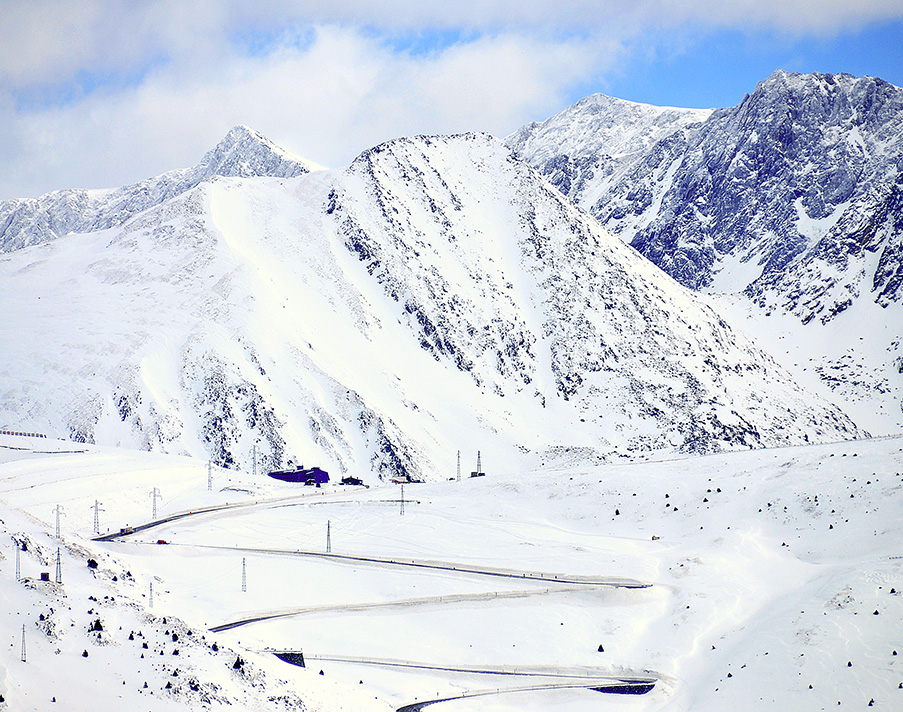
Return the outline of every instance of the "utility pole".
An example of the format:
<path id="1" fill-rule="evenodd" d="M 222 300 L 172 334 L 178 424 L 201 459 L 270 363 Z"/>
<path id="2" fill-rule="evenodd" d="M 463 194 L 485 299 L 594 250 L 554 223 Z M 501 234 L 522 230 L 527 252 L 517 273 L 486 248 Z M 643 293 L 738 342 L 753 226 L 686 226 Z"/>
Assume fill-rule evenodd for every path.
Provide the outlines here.
<path id="1" fill-rule="evenodd" d="M 242 592 L 246 592 L 247 590 L 246 562 L 246 560 L 243 556 L 242 561 Z"/>
<path id="2" fill-rule="evenodd" d="M 101 503 L 96 499 L 93 507 L 94 511 L 94 533 L 99 535 L 99 513 L 101 510 Z"/>
<path id="3" fill-rule="evenodd" d="M 328 519 L 327 524 L 326 552 L 331 554 L 331 523 Z"/>
<path id="4" fill-rule="evenodd" d="M 21 662 L 26 662 L 26 627 L 23 623 L 22 629 L 21 648 Z"/>
<path id="5" fill-rule="evenodd" d="M 61 560 L 60 549 L 59 546 L 57 552 L 56 565 L 55 582 L 58 584 L 62 583 L 61 566 Z"/>
<path id="6" fill-rule="evenodd" d="M 456 481 L 461 482 L 461 453 L 459 449 L 457 452 L 457 474 Z"/>
<path id="7" fill-rule="evenodd" d="M 149 588 L 149 608 L 153 608 L 153 581 L 150 581 Z"/>
<path id="8" fill-rule="evenodd" d="M 403 516 L 405 507 L 404 508 L 405 503 L 404 496 L 404 486 L 405 485 L 401 484 L 401 490 L 400 511 L 400 515 Z"/>
<path id="9" fill-rule="evenodd" d="M 212 461 L 208 459 L 207 468 L 207 487 L 208 491 L 212 491 Z"/>
<path id="10" fill-rule="evenodd" d="M 153 500 L 152 519 L 155 520 L 157 519 L 157 498 L 163 499 L 158 488 L 155 486 L 150 494 Z"/>

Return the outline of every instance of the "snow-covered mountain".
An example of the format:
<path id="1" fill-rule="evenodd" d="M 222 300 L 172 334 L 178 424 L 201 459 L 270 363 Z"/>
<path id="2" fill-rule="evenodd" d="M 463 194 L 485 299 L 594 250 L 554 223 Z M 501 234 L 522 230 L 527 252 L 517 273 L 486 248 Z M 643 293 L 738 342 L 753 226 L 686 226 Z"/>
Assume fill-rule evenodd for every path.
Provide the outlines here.
<path id="1" fill-rule="evenodd" d="M 284 163 L 285 175 L 206 179 L 129 217 L 110 220 L 87 209 L 89 231 L 18 250 L 13 245 L 0 261 L 0 424 L 106 444 L 211 455 L 218 463 L 250 469 L 255 450 L 261 467 L 313 461 L 338 472 L 366 476 L 446 477 L 458 450 L 484 452 L 484 462 L 508 463 L 552 454 L 587 457 L 663 448 L 691 452 L 837 440 L 863 434 L 839 409 L 804 391 L 762 351 L 733 330 L 706 303 L 611 236 L 499 142 L 485 134 L 392 141 L 362 154 L 347 171 L 305 173 Z M 233 160 L 209 163 L 280 175 L 268 162 L 254 166 L 240 151 L 219 151 Z M 55 208 L 46 208 L 50 224 L 57 224 Z"/>
<path id="2" fill-rule="evenodd" d="M 625 174 L 664 139 L 674 142 L 689 128 L 694 127 L 709 117 L 711 110 L 667 108 L 627 101 L 594 93 L 543 122 L 535 122 L 525 125 L 504 141 L 519 157 L 533 165 L 563 193 L 589 211 L 623 181 Z"/>
<path id="3" fill-rule="evenodd" d="M 102 190 L 73 189 L 57 191 L 35 198 L 14 199 L 0 203 L 0 253 L 46 242 L 70 233 L 85 233 L 118 226 L 136 214 L 186 192 L 202 182 L 217 176 L 230 177 L 268 176 L 279 177 L 296 177 L 319 167 L 280 148 L 254 130 L 244 126 L 237 126 L 193 168 L 173 171 L 122 188 Z"/>
<path id="4" fill-rule="evenodd" d="M 819 260 L 835 265 L 868 251 L 880 255 L 869 286 L 879 304 L 898 300 L 900 279 L 893 232 L 899 221 L 900 170 L 903 159 L 903 90 L 873 77 L 858 78 L 848 75 L 794 74 L 778 71 L 761 83 L 736 107 L 711 111 L 663 109 L 597 96 L 587 98 L 541 124 L 530 124 L 507 139 L 508 144 L 601 222 L 686 286 L 736 292 L 751 284 L 756 295 L 768 290 L 788 291 L 787 281 L 798 281 L 786 269 L 799 270 Z M 791 305 L 805 319 L 842 310 L 824 302 L 829 289 L 840 281 L 836 268 L 830 282 L 811 285 L 812 295 Z M 738 276 L 735 263 L 746 265 L 746 274 Z M 622 157 L 618 170 L 612 170 L 613 156 Z M 842 249 L 843 237 L 857 235 Z"/>
<path id="5" fill-rule="evenodd" d="M 796 330 L 791 339 L 816 345 L 815 351 L 789 350 L 788 365 L 816 360 L 826 394 L 861 403 L 863 415 L 884 413 L 869 424 L 881 431 L 903 428 L 903 353 L 899 340 L 903 313 L 903 89 L 874 78 L 845 75 L 793 74 L 777 70 L 737 106 L 708 113 L 655 108 L 592 96 L 539 125 L 530 125 L 508 138 L 507 143 L 606 227 L 686 286 L 720 294 L 743 292 L 764 310 L 744 317 L 761 320 L 767 315 L 789 313 L 801 324 L 830 325 L 824 332 Z M 650 137 L 646 144 L 624 141 L 635 134 Z M 610 156 L 629 154 L 628 158 L 616 163 Z"/>

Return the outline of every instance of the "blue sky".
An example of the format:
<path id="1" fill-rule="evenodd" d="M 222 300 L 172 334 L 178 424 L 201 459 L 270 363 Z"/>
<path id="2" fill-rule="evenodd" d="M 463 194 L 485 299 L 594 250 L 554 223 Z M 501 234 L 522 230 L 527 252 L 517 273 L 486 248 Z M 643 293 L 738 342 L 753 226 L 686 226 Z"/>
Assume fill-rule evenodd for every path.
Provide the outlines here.
<path id="1" fill-rule="evenodd" d="M 658 105 L 703 108 L 734 106 L 760 81 L 777 69 L 799 72 L 846 73 L 879 77 L 898 86 L 903 86 L 903 20 L 876 24 L 854 31 L 843 31 L 827 36 L 799 36 L 773 31 L 748 32 L 738 28 L 696 33 L 687 31 L 691 36 L 682 45 L 669 47 L 667 42 L 647 44 L 642 39 L 619 68 L 603 78 L 596 89 L 586 85 L 579 90 L 599 91 L 621 98 Z"/>
<path id="2" fill-rule="evenodd" d="M 480 130 L 503 136 L 527 122 L 546 118 L 593 91 L 658 105 L 698 107 L 733 106 L 774 70 L 864 73 L 903 86 L 903 0 L 809 0 L 795 3 L 784 0 L 503 0 L 430 4 L 417 0 L 271 0 L 263 4 L 236 0 L 143 0 L 81 0 L 77 2 L 0 0 L 0 181 L 0 200 L 68 187 L 113 187 L 194 163 L 236 124 L 250 125 L 291 151 L 324 165 L 340 169 L 372 145 L 402 135 Z"/>

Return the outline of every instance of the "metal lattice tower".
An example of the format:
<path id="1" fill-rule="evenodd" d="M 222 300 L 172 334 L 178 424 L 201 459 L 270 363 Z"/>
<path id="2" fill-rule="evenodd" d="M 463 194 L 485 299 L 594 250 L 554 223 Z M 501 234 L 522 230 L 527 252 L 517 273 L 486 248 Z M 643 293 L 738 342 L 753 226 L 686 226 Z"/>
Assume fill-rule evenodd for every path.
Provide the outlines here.
<path id="1" fill-rule="evenodd" d="M 154 487 L 150 495 L 153 501 L 152 513 L 152 517 L 155 521 L 157 518 L 157 500 L 159 497 L 162 501 L 162 496 L 158 488 Z"/>
<path id="2" fill-rule="evenodd" d="M 23 663 L 26 662 L 26 627 L 23 623 L 22 629 L 21 648 L 21 660 Z"/>
<path id="3" fill-rule="evenodd" d="M 96 499 L 93 507 L 94 511 L 94 534 L 100 534 L 99 519 L 99 513 L 101 510 L 101 503 Z"/>
<path id="4" fill-rule="evenodd" d="M 58 546 L 56 562 L 56 567 L 55 582 L 58 584 L 62 583 L 61 566 L 61 558 L 60 549 Z"/>
<path id="5" fill-rule="evenodd" d="M 401 492 L 400 511 L 400 515 L 403 516 L 405 511 L 404 487 L 404 486 L 405 485 L 401 484 Z"/>
<path id="6" fill-rule="evenodd" d="M 153 583 L 154 582 L 150 581 L 149 588 L 149 608 L 153 608 Z"/>
<path id="7" fill-rule="evenodd" d="M 247 583 L 246 564 L 246 560 L 243 556 L 242 561 L 242 592 L 247 592 Z"/>
<path id="8" fill-rule="evenodd" d="M 327 524 L 326 552 L 331 554 L 331 523 L 328 519 Z"/>
<path id="9" fill-rule="evenodd" d="M 457 452 L 457 472 L 456 479 L 459 483 L 461 480 L 461 453 L 459 449 Z"/>
<path id="10" fill-rule="evenodd" d="M 477 458 L 477 466 L 476 470 L 478 473 L 482 472 L 481 467 L 481 454 L 479 450 L 478 449 Z"/>
<path id="11" fill-rule="evenodd" d="M 17 581 L 21 579 L 20 554 L 20 548 L 18 544 L 15 544 L 16 556 L 16 579 Z"/>
<path id="12" fill-rule="evenodd" d="M 208 491 L 212 491 L 212 461 L 208 459 L 207 468 L 207 487 Z"/>
<path id="13" fill-rule="evenodd" d="M 252 449 L 252 476 L 256 479 L 257 471 L 257 448 L 255 443 Z"/>
<path id="14" fill-rule="evenodd" d="M 55 520 L 55 534 L 58 541 L 61 537 L 60 530 L 60 519 L 61 505 L 57 504 L 55 510 L 56 515 Z"/>

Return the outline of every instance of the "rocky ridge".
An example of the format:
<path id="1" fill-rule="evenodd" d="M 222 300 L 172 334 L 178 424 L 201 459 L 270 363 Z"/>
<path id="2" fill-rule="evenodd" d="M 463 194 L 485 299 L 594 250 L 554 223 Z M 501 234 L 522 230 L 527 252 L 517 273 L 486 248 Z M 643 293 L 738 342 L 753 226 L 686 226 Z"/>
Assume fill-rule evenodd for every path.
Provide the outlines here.
<path id="1" fill-rule="evenodd" d="M 732 330 L 701 301 L 596 226 L 487 135 L 470 134 L 458 137 L 401 139 L 365 152 L 351 167 L 331 195 L 328 212 L 336 218 L 346 245 L 399 306 L 425 351 L 471 375 L 475 383 L 498 394 L 530 393 L 543 404 L 555 398 L 570 402 L 604 434 L 602 441 L 639 449 L 675 446 L 688 451 L 706 451 L 726 446 L 756 447 L 811 428 L 846 429 L 845 417 L 833 409 L 797 420 L 804 410 L 775 362 Z M 789 407 L 773 420 L 756 390 L 778 391 Z"/>
<path id="2" fill-rule="evenodd" d="M 290 154 L 254 130 L 244 126 L 237 126 L 193 168 L 172 171 L 121 188 L 105 190 L 70 189 L 57 191 L 34 198 L 22 198 L 0 202 L 0 253 L 45 243 L 70 233 L 93 232 L 121 225 L 134 216 L 216 177 L 242 177 L 265 176 L 290 178 L 309 173 L 313 164 Z"/>

